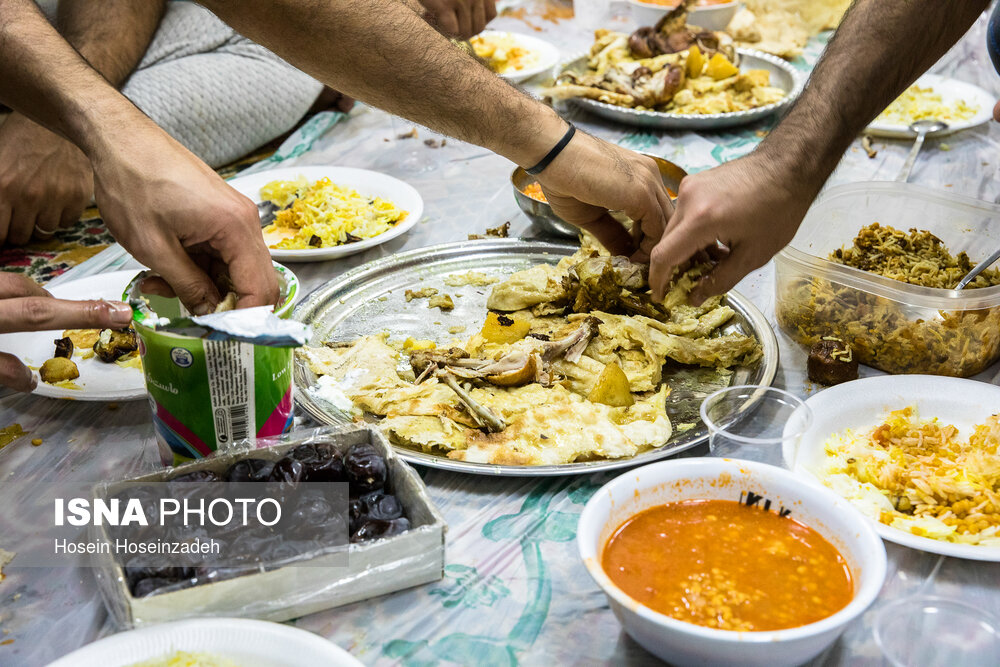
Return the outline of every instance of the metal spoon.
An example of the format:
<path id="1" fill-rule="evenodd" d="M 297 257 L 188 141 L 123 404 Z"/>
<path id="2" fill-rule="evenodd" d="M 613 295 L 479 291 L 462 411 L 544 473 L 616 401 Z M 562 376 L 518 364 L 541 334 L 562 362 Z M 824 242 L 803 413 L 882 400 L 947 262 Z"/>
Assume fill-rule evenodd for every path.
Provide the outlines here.
<path id="1" fill-rule="evenodd" d="M 910 125 L 909 129 L 916 134 L 916 138 L 909 154 L 899 174 L 896 179 L 897 182 L 907 182 L 918 154 L 919 153 L 927 135 L 937 133 L 947 129 L 949 125 L 943 121 L 928 119 L 917 121 Z"/>
<path id="2" fill-rule="evenodd" d="M 260 223 L 262 228 L 266 227 L 273 223 L 275 218 L 275 214 L 278 209 L 270 200 L 257 203 L 258 212 L 260 219 Z"/>
<path id="3" fill-rule="evenodd" d="M 999 249 L 978 264 L 967 274 L 961 279 L 954 289 L 956 290 L 961 290 L 974 280 L 981 272 L 990 266 L 1000 258 L 1000 250 Z"/>

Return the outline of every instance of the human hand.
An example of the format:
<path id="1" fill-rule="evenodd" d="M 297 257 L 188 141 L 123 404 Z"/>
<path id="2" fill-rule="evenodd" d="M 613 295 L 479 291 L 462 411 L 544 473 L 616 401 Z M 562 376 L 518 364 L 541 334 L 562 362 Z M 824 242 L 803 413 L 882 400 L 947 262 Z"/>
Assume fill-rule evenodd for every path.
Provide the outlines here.
<path id="1" fill-rule="evenodd" d="M 630 256 L 633 261 L 647 262 L 655 245 L 661 238 L 673 208 L 656 163 L 650 158 L 603 141 L 578 131 L 569 144 L 539 176 L 538 181 L 553 211 L 558 217 L 591 233 L 611 254 Z M 637 224 L 631 235 L 620 222 L 609 215 L 608 211 L 622 211 Z"/>
<path id="2" fill-rule="evenodd" d="M 497 16 L 495 0 L 418 0 L 425 9 L 425 19 L 447 36 L 462 39 L 467 39 L 482 32 L 488 22 Z"/>
<path id="3" fill-rule="evenodd" d="M 15 112 L 0 126 L 0 244 L 23 245 L 29 242 L 34 234 L 39 239 L 49 238 L 58 228 L 73 225 L 89 203 L 93 193 L 93 176 L 89 161 L 81 150 L 69 142 L 23 116 Z"/>
<path id="4" fill-rule="evenodd" d="M 101 148 L 93 152 L 96 200 L 104 219 L 115 238 L 137 259 L 159 273 L 189 310 L 197 315 L 212 312 L 221 298 L 212 276 L 228 274 L 238 295 L 238 308 L 275 304 L 278 298 L 278 283 L 261 231 L 258 212 L 254 203 L 230 187 L 211 169 L 151 122 L 134 123 L 127 131 L 101 143 Z"/>
<path id="5" fill-rule="evenodd" d="M 25 276 L 8 272 L 0 272 L 0 333 L 55 330 L 71 328 L 121 328 L 129 325 L 132 317 L 132 309 L 124 303 L 99 300 L 85 301 L 75 301 L 55 299 L 43 288 Z M 29 369 L 14 355 L 0 351 L 0 386 L 6 386 L 14 390 L 29 392 L 37 386 L 37 380 Z"/>
<path id="6" fill-rule="evenodd" d="M 710 296 L 724 293 L 737 284 L 745 275 L 764 264 L 791 240 L 821 185 L 810 185 L 785 169 L 764 152 L 759 150 L 747 156 L 687 177 L 681 181 L 675 210 L 662 237 L 651 253 L 650 283 L 655 300 L 663 299 L 675 268 L 705 250 L 717 263 L 713 270 L 702 278 L 690 297 L 697 304 Z M 720 253 L 716 250 L 720 242 L 728 250 Z"/>

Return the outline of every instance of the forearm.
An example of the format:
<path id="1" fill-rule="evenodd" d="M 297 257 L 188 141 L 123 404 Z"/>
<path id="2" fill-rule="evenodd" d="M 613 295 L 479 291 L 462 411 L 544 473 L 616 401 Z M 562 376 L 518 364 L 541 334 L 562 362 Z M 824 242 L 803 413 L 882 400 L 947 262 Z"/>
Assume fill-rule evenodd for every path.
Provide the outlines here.
<path id="1" fill-rule="evenodd" d="M 984 0 L 967 0 L 963 2 L 942 2 L 938 0 L 856 0 L 813 71 L 805 91 L 789 113 L 761 145 L 759 150 L 787 166 L 789 171 L 808 179 L 809 185 L 818 191 L 856 135 L 899 94 L 948 50 L 965 32 L 989 3 Z"/>
<path id="2" fill-rule="evenodd" d="M 31 0 L 0 0 L 0 98 L 5 104 L 74 143 L 90 156 L 112 145 L 114 135 L 137 131 L 150 121 L 115 90 L 80 57 L 48 23 Z"/>
<path id="3" fill-rule="evenodd" d="M 119 87 L 125 81 L 141 60 L 157 29 L 165 7 L 165 0 L 61 0 L 58 7 L 57 24 L 59 31 L 87 62 L 114 86 Z"/>
<path id="4" fill-rule="evenodd" d="M 487 147 L 523 166 L 536 163 L 558 140 L 567 127 L 554 111 L 514 89 L 453 45 L 408 8 L 394 0 L 198 0 L 243 35 L 266 46 L 292 64 L 339 91 L 443 133 Z"/>

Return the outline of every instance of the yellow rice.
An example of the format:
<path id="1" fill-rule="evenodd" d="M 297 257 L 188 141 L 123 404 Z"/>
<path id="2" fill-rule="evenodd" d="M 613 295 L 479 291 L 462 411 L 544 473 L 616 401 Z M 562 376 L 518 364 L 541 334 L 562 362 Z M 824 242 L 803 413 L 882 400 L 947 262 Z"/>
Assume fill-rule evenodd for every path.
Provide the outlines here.
<path id="1" fill-rule="evenodd" d="M 403 220 L 407 214 L 392 202 L 378 197 L 366 198 L 353 189 L 336 185 L 326 177 L 311 183 L 302 175 L 298 179 L 285 181 L 272 181 L 261 188 L 260 193 L 263 199 L 271 202 L 280 209 L 275 215 L 274 223 L 263 229 L 265 237 L 281 237 L 280 241 L 268 243 L 269 247 L 280 249 L 303 249 L 326 248 L 375 237 L 387 231 Z"/>

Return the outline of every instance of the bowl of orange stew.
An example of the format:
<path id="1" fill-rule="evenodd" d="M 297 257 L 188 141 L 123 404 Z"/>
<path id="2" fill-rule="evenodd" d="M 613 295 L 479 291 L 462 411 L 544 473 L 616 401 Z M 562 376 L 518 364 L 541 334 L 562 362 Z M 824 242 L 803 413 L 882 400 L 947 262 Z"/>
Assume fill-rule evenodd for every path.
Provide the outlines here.
<path id="1" fill-rule="evenodd" d="M 612 609 L 625 631 L 649 652 L 675 665 L 731 664 L 773 666 L 802 664 L 821 653 L 873 602 L 882 587 L 886 572 L 886 553 L 880 538 L 867 520 L 847 501 L 828 490 L 807 485 L 785 469 L 748 461 L 710 458 L 664 461 L 633 470 L 609 482 L 591 498 L 581 516 L 577 533 L 579 552 L 591 576 L 604 591 Z"/>
<path id="2" fill-rule="evenodd" d="M 574 239 L 578 237 L 579 229 L 555 216 L 536 178 L 519 167 L 512 172 L 511 177 L 515 198 L 520 208 L 531 220 L 535 227 L 544 234 Z M 664 185 L 671 198 L 675 198 L 681 181 L 688 174 L 683 168 L 658 156 L 645 154 L 657 163 Z"/>

